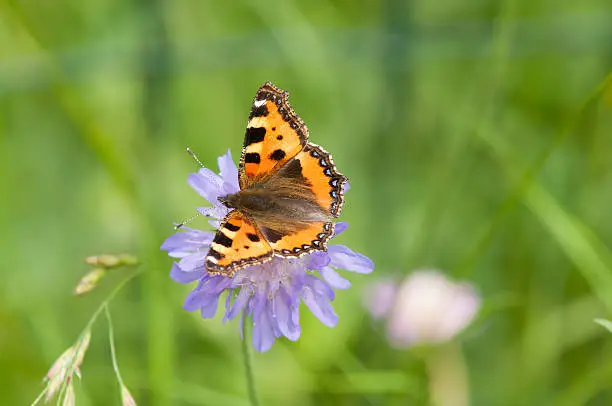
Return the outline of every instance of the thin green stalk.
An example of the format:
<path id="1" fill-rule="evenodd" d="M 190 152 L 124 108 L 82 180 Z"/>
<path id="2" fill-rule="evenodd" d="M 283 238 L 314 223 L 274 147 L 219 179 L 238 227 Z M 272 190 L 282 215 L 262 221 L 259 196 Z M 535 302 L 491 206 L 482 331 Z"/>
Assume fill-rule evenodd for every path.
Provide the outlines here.
<path id="1" fill-rule="evenodd" d="M 36 399 L 32 402 L 30 406 L 36 406 L 42 399 L 45 395 L 47 391 L 47 388 L 43 389 Z"/>
<path id="2" fill-rule="evenodd" d="M 111 357 L 114 371 L 116 375 L 118 382 L 122 388 L 124 385 L 120 372 L 117 360 L 114 339 L 114 330 L 112 320 L 108 306 L 108 303 L 104 307 L 105 313 L 108 323 L 109 342 L 111 353 Z"/>
<path id="3" fill-rule="evenodd" d="M 243 358 L 245 370 L 247 385 L 248 397 L 252 406 L 258 406 L 259 404 L 255 388 L 255 384 L 253 371 L 252 366 L 252 359 L 251 348 L 249 344 L 249 340 L 251 324 L 248 322 L 248 318 L 245 316 L 242 321 L 243 325 L 243 334 L 242 345 Z"/>

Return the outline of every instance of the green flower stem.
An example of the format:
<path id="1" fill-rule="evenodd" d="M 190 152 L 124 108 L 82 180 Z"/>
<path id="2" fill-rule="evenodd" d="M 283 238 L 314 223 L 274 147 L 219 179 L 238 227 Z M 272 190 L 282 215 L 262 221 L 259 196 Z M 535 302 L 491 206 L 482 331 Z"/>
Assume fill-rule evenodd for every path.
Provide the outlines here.
<path id="1" fill-rule="evenodd" d="M 121 388 L 123 388 L 124 384 L 121 376 L 117 360 L 114 336 L 114 330 L 112 320 L 107 302 L 104 306 L 105 313 L 107 320 L 108 324 L 109 342 L 113 367 L 116 377 Z"/>
<path id="2" fill-rule="evenodd" d="M 470 404 L 469 395 L 468 375 L 466 363 L 459 345 L 452 342 L 435 347 L 432 352 L 426 355 L 424 359 L 427 370 L 429 381 L 429 399 L 432 405 L 443 405 L 466 406 Z"/>
<path id="3" fill-rule="evenodd" d="M 252 406 L 258 406 L 259 404 L 255 388 L 255 384 L 253 371 L 252 366 L 252 359 L 251 348 L 249 344 L 249 340 L 251 325 L 248 321 L 248 318 L 245 316 L 242 321 L 243 325 L 243 335 L 242 344 L 243 360 L 245 368 L 248 396 Z"/>

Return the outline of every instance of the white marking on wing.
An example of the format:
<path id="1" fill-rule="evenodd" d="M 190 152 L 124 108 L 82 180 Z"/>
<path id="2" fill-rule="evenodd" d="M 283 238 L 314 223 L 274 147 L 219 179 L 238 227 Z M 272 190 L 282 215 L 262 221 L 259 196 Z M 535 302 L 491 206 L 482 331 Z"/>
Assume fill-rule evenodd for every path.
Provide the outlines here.
<path id="1" fill-rule="evenodd" d="M 236 234 L 236 232 L 234 232 L 226 228 L 224 228 L 220 230 L 224 235 L 233 240 Z"/>

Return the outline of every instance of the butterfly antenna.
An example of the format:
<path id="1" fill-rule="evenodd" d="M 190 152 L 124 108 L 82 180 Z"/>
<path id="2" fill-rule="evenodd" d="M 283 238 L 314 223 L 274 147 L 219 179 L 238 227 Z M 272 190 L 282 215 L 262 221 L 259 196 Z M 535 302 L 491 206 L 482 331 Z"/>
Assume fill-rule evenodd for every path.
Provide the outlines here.
<path id="1" fill-rule="evenodd" d="M 204 165 L 199 159 L 193 151 L 188 147 L 186 149 L 187 151 L 191 156 L 201 167 L 205 167 Z"/>
<path id="2" fill-rule="evenodd" d="M 210 215 L 197 212 L 196 214 L 180 223 L 175 225 L 175 230 L 177 230 L 181 228 L 185 225 L 189 223 L 201 215 L 205 215 L 207 217 L 211 217 Z"/>

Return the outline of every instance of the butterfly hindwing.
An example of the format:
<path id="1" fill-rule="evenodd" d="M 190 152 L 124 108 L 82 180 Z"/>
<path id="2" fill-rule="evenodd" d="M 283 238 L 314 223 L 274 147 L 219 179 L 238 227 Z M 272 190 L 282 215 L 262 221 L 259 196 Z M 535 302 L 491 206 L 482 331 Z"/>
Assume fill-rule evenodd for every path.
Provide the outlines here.
<path id="1" fill-rule="evenodd" d="M 243 189 L 254 183 L 263 181 L 301 151 L 308 141 L 308 130 L 304 123 L 297 115 L 288 102 L 288 93 L 268 82 L 260 87 L 254 99 L 246 130 L 239 170 L 239 178 L 240 188 Z"/>
<path id="2" fill-rule="evenodd" d="M 253 264 L 266 262 L 273 257 L 273 250 L 268 242 L 248 219 L 244 215 L 237 211 L 232 211 L 226 216 L 218 230 L 212 242 L 205 261 L 209 273 L 214 274 L 232 275 L 237 270 Z"/>
<path id="3" fill-rule="evenodd" d="M 327 241 L 333 236 L 333 223 L 322 219 L 330 219 L 339 215 L 341 211 L 343 202 L 343 187 L 348 178 L 338 172 L 329 153 L 319 146 L 308 143 L 303 150 L 299 153 L 274 176 L 272 184 L 278 189 L 283 182 L 276 182 L 278 178 L 289 180 L 294 190 L 293 195 L 301 198 L 292 201 L 294 206 L 284 205 L 282 212 L 301 213 L 299 217 L 303 220 L 307 217 L 304 213 L 309 213 L 309 222 L 286 221 L 285 227 L 280 227 L 267 219 L 261 219 L 261 232 L 268 240 L 276 255 L 287 256 L 298 256 L 316 250 L 325 250 Z"/>
<path id="4" fill-rule="evenodd" d="M 318 145 L 308 143 L 303 150 L 295 158 L 300 164 L 302 176 L 304 180 L 312 192 L 316 203 L 333 217 L 338 217 L 342 209 L 344 192 L 343 188 L 347 178 L 337 171 L 330 154 Z"/>
<path id="5" fill-rule="evenodd" d="M 288 257 L 297 257 L 316 250 L 326 250 L 327 241 L 333 236 L 334 230 L 334 223 L 330 222 L 312 222 L 306 227 L 294 233 L 283 235 L 279 235 L 269 241 L 276 255 Z"/>

